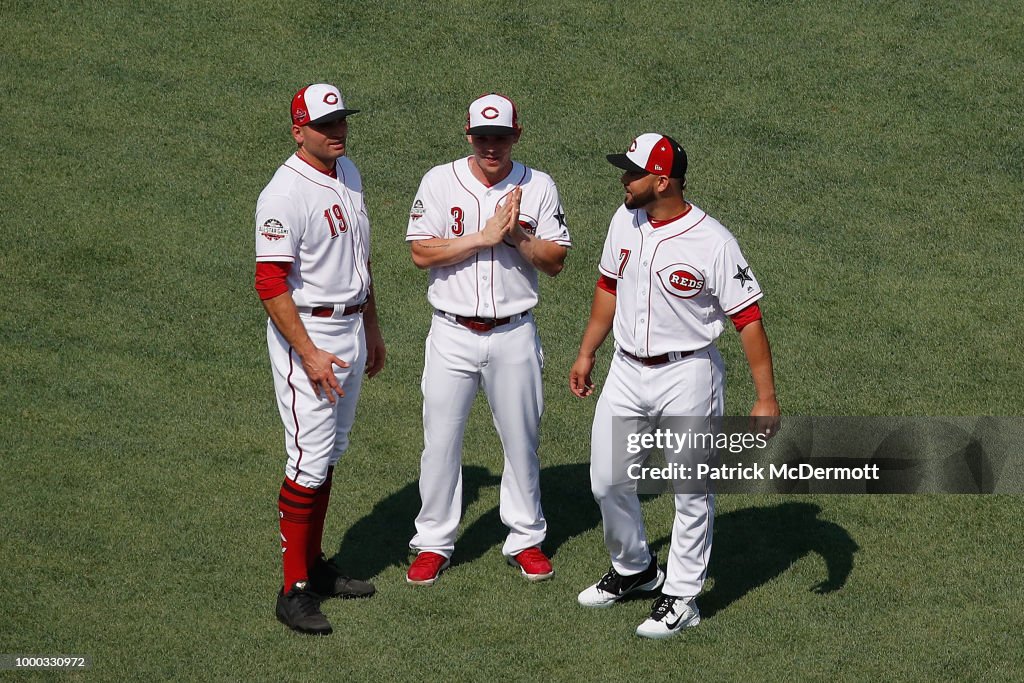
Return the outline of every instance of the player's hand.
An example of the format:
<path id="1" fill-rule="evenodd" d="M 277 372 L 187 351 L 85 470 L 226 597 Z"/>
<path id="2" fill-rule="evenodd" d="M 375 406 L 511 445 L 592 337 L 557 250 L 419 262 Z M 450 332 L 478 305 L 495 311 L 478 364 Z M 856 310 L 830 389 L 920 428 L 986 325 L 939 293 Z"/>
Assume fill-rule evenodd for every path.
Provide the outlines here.
<path id="1" fill-rule="evenodd" d="M 367 359 L 365 370 L 366 374 L 371 378 L 375 376 L 384 368 L 386 356 L 386 348 L 381 334 L 379 328 L 370 327 L 368 326 L 366 331 Z"/>
<path id="2" fill-rule="evenodd" d="M 781 427 L 780 408 L 776 398 L 772 397 L 759 399 L 755 402 L 750 415 L 750 430 L 756 434 L 764 434 L 769 438 L 773 437 Z"/>
<path id="3" fill-rule="evenodd" d="M 573 365 L 570 371 L 569 382 L 570 391 L 579 398 L 584 398 L 592 394 L 594 386 L 591 378 L 591 374 L 595 361 L 595 357 L 591 356 L 579 355 Z"/>
<path id="4" fill-rule="evenodd" d="M 509 208 L 510 214 L 506 228 L 506 232 L 510 233 L 518 228 L 520 211 L 521 207 L 522 189 L 520 186 L 516 186 L 509 194 L 506 200 L 506 204 Z"/>
<path id="5" fill-rule="evenodd" d="M 509 193 L 504 204 L 497 207 L 493 216 L 487 220 L 483 229 L 480 233 L 480 238 L 484 246 L 495 246 L 504 240 L 518 224 L 518 219 L 522 189 L 517 186 Z"/>
<path id="6" fill-rule="evenodd" d="M 332 405 L 336 403 L 337 397 L 344 397 L 344 392 L 334 372 L 334 365 L 343 368 L 349 367 L 348 363 L 335 355 L 315 347 L 311 352 L 302 357 L 302 364 L 315 394 L 318 399 L 326 397 Z"/>

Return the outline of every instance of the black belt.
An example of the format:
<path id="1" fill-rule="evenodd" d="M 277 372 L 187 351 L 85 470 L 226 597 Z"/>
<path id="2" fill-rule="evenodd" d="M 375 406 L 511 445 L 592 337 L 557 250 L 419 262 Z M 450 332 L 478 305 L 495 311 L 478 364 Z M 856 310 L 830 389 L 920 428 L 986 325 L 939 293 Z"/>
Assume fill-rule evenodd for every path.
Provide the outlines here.
<path id="1" fill-rule="evenodd" d="M 660 365 L 667 363 L 671 361 L 680 360 L 694 354 L 694 351 L 678 352 L 672 352 L 650 357 L 639 357 L 623 349 L 619 349 L 622 354 L 648 367 Z"/>
<path id="2" fill-rule="evenodd" d="M 520 320 L 528 314 L 529 310 L 522 313 L 507 317 L 501 318 L 485 318 L 460 316 L 441 311 L 437 311 L 448 319 L 474 331 L 483 332 L 491 331 L 495 328 Z"/>
<path id="3" fill-rule="evenodd" d="M 336 308 L 332 306 L 318 306 L 311 308 L 310 315 L 317 317 L 333 317 Z M 361 313 L 366 309 L 367 301 L 346 307 L 342 312 L 342 317 L 357 313 Z"/>

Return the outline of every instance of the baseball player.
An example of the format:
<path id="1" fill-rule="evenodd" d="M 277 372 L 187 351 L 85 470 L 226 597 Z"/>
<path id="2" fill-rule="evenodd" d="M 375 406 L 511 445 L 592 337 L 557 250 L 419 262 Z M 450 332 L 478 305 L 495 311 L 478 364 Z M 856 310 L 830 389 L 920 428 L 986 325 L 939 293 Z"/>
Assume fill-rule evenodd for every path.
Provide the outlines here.
<path id="1" fill-rule="evenodd" d="M 771 354 L 758 305 L 763 293 L 734 237 L 720 223 L 684 198 L 687 157 L 679 143 L 662 134 L 648 133 L 636 138 L 625 154 L 608 155 L 609 162 L 623 169 L 624 203 L 612 217 L 604 247 L 590 317 L 569 380 L 570 390 L 581 399 L 593 393 L 591 377 L 596 351 L 613 329 L 616 349 L 596 409 L 592 431 L 591 462 L 592 491 L 600 507 L 611 567 L 601 580 L 578 594 L 579 603 L 589 607 L 607 607 L 632 592 L 662 589 L 648 618 L 635 630 L 639 636 L 664 639 L 701 620 L 695 599 L 702 587 L 711 550 L 714 503 L 712 493 L 675 493 L 675 513 L 666 574 L 649 548 L 634 480 L 623 476 L 623 469 L 646 458 L 646 452 L 628 457 L 612 448 L 614 418 L 638 420 L 653 429 L 664 416 L 715 417 L 723 414 L 725 370 L 714 342 L 730 320 L 737 329 L 752 373 L 757 396 L 751 413 L 769 434 L 778 422 L 779 408 L 775 395 Z"/>
<path id="2" fill-rule="evenodd" d="M 280 166 L 259 197 L 255 215 L 256 289 L 268 314 L 267 338 L 278 406 L 284 426 L 287 463 L 279 498 L 280 527 L 285 581 L 277 599 L 276 617 L 291 629 L 308 634 L 328 635 L 333 628 L 320 610 L 320 600 L 330 597 L 367 597 L 375 593 L 372 584 L 346 577 L 323 556 L 322 537 L 334 467 L 347 447 L 364 371 L 372 377 L 383 368 L 386 351 L 378 324 L 370 268 L 370 228 L 359 172 L 346 155 L 348 116 L 358 111 L 347 108 L 337 87 L 320 82 L 299 90 L 291 100 L 292 134 L 298 150 Z"/>
<path id="3" fill-rule="evenodd" d="M 538 270 L 554 277 L 562 270 L 570 239 L 557 189 L 550 176 L 511 160 L 511 149 L 522 133 L 513 102 L 500 94 L 487 94 L 471 102 L 465 131 L 473 154 L 430 170 L 422 179 L 411 210 L 407 233 L 414 264 L 429 271 L 428 300 L 436 310 L 426 342 L 425 365 L 422 379 L 424 438 L 419 486 L 422 503 L 410 547 L 419 552 L 406 574 L 408 583 L 430 586 L 449 565 L 461 516 L 462 477 L 461 450 L 464 427 L 479 387 L 485 391 L 504 452 L 504 467 L 500 491 L 500 517 L 509 530 L 502 552 L 527 580 L 538 581 L 553 576 L 551 563 L 540 549 L 547 528 L 539 497 L 538 429 L 543 407 L 541 376 L 543 356 L 531 310 L 538 301 Z"/>

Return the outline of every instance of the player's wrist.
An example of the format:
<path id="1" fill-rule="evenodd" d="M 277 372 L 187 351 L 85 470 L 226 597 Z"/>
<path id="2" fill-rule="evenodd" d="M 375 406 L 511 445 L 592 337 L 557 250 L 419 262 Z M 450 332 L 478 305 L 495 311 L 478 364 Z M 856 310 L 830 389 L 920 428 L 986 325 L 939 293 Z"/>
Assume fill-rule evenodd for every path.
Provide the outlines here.
<path id="1" fill-rule="evenodd" d="M 486 230 L 461 238 L 462 239 L 468 239 L 471 245 L 476 251 L 493 246 L 488 240 Z"/>
<path id="2" fill-rule="evenodd" d="M 305 359 L 314 353 L 318 349 L 308 337 L 302 342 L 292 344 L 293 349 L 300 359 Z"/>

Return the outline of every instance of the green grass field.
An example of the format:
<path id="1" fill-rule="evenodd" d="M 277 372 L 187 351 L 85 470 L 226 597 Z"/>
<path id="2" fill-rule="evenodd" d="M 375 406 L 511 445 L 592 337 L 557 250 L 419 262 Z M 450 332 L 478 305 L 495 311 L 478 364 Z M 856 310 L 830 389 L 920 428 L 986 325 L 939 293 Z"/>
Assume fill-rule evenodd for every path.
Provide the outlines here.
<path id="1" fill-rule="evenodd" d="M 1024 186 L 1024 16 L 1015 2 L 671 2 L 654 5 L 524 0 L 488 6 L 467 2 L 365 4 L 178 1 L 154 3 L 11 0 L 4 4 L 0 125 L 3 165 L 0 270 L 7 300 L 0 313 L 0 531 L 0 654 L 80 654 L 94 658 L 83 678 L 102 680 L 775 680 L 1012 680 L 1024 670 L 1022 498 L 1010 496 L 721 496 L 703 625 L 666 643 L 643 642 L 631 633 L 650 608 L 645 599 L 594 612 L 576 607 L 575 595 L 608 567 L 587 473 L 592 403 L 573 400 L 565 382 L 587 314 L 606 223 L 622 198 L 617 172 L 603 160 L 641 132 L 659 130 L 679 139 L 690 153 L 689 197 L 735 232 L 767 293 L 763 302 L 784 413 L 799 415 L 1012 415 L 1021 413 Z M 500 449 L 483 400 L 474 409 L 465 444 L 466 513 L 453 567 L 433 589 L 415 591 L 404 583 L 421 444 L 419 378 L 429 317 L 424 274 L 413 267 L 403 240 L 412 194 L 427 168 L 469 152 L 460 132 L 469 100 L 493 89 L 515 98 L 526 129 L 515 158 L 552 174 L 560 187 L 575 245 L 563 275 L 544 283 L 538 317 L 547 360 L 542 483 L 557 576 L 530 586 L 503 562 L 497 500 Z M 337 632 L 325 640 L 288 633 L 272 616 L 280 572 L 276 501 L 285 459 L 264 341 L 264 314 L 252 287 L 254 199 L 291 148 L 287 110 L 293 91 L 318 79 L 336 82 L 360 114 L 350 120 L 350 154 L 363 173 L 374 226 L 374 266 L 389 364 L 365 389 L 351 448 L 339 469 L 326 535 L 347 567 L 379 587 L 370 602 L 324 604 Z M 730 370 L 729 413 L 748 411 L 752 390 L 735 333 L 719 343 Z M 644 503 L 650 536 L 665 556 L 671 501 L 661 496 Z M 51 678 L 53 673 L 0 672 L 12 681 Z"/>

